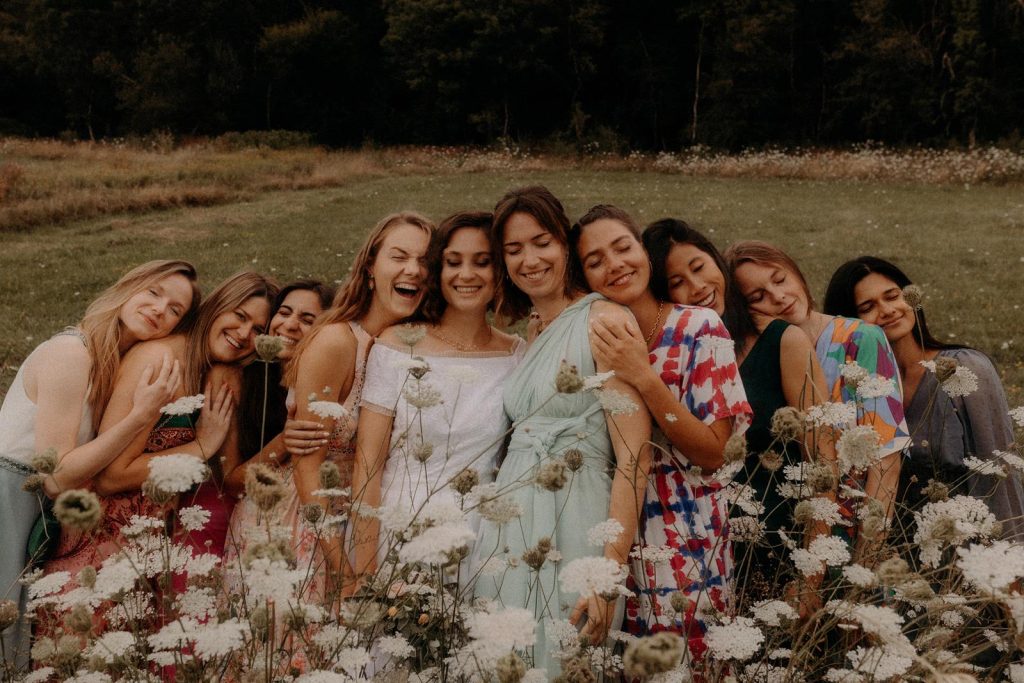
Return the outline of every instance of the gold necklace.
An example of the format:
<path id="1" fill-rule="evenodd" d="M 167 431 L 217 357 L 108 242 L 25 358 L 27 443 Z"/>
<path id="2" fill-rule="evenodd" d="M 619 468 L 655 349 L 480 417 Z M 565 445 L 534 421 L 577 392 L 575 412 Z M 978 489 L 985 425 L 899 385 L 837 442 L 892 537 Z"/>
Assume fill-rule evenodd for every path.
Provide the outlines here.
<path id="1" fill-rule="evenodd" d="M 493 336 L 492 328 L 487 325 L 487 339 L 482 346 L 474 345 L 469 345 L 450 339 L 441 333 L 437 327 L 428 328 L 428 332 L 441 341 L 447 344 L 457 350 L 463 352 L 478 352 L 484 350 L 486 346 L 490 343 Z"/>
<path id="2" fill-rule="evenodd" d="M 656 332 L 660 327 L 662 322 L 662 318 L 665 302 L 659 302 L 657 317 L 655 322 L 649 333 L 645 337 L 645 342 L 648 348 Z"/>

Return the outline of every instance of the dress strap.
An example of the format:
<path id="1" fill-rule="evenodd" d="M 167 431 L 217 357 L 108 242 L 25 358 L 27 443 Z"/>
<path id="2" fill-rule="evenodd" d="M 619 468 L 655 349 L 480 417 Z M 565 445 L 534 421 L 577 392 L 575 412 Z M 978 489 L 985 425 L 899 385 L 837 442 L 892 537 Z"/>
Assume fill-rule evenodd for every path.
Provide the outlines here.
<path id="1" fill-rule="evenodd" d="M 88 346 L 88 341 L 86 336 L 83 331 L 76 327 L 72 326 L 69 326 L 56 333 L 53 337 L 68 336 L 75 336 L 86 346 Z"/>

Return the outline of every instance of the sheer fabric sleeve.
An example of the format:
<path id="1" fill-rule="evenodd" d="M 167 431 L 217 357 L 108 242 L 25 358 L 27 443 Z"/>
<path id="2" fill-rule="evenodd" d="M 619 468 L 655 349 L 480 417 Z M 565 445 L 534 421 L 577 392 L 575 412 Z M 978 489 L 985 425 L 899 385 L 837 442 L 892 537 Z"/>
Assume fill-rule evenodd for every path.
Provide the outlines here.
<path id="1" fill-rule="evenodd" d="M 364 383 L 360 401 L 361 407 L 389 416 L 393 416 L 409 373 L 407 362 L 411 359 L 407 352 L 400 352 L 379 342 L 372 347 L 367 362 Z"/>

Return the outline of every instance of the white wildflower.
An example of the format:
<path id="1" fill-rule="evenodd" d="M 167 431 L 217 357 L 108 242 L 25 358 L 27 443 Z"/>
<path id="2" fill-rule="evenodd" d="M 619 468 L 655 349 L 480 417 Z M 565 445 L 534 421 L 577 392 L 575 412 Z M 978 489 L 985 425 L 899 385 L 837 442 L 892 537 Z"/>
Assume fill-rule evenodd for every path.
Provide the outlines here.
<path id="1" fill-rule="evenodd" d="M 616 542 L 624 531 L 622 524 L 614 518 L 610 518 L 605 521 L 597 524 L 590 528 L 587 533 L 588 543 L 593 546 L 602 547 L 606 544 Z"/>
<path id="2" fill-rule="evenodd" d="M 610 379 L 615 375 L 615 371 L 609 371 L 602 373 L 598 373 L 584 378 L 582 390 L 594 390 L 599 389 Z"/>
<path id="3" fill-rule="evenodd" d="M 322 419 L 332 419 L 336 420 L 344 418 L 349 412 L 339 403 L 331 401 L 312 401 L 308 403 L 308 410 Z"/>
<path id="4" fill-rule="evenodd" d="M 163 531 L 166 527 L 166 522 L 159 518 L 148 516 L 132 515 L 128 524 L 121 528 L 121 534 L 126 538 L 133 539 L 146 533 L 153 531 Z"/>
<path id="5" fill-rule="evenodd" d="M 857 563 L 843 567 L 842 572 L 847 581 L 856 586 L 864 588 L 868 588 L 874 586 L 877 582 L 877 578 L 871 570 Z"/>
<path id="6" fill-rule="evenodd" d="M 765 507 L 762 501 L 758 500 L 757 493 L 752 486 L 740 486 L 732 485 L 728 491 L 727 496 L 730 503 L 735 507 L 739 508 L 748 515 L 758 516 L 764 514 Z"/>
<path id="7" fill-rule="evenodd" d="M 585 595 L 595 593 L 599 595 L 617 593 L 621 587 L 621 583 L 626 577 L 622 568 L 616 561 L 603 557 L 583 557 L 571 561 L 562 570 L 559 577 L 560 585 L 563 591 Z"/>
<path id="8" fill-rule="evenodd" d="M 204 620 L 216 614 L 217 606 L 213 588 L 190 586 L 186 591 L 178 594 L 176 601 L 178 614 L 195 618 L 199 620 Z"/>
<path id="9" fill-rule="evenodd" d="M 1010 683 L 1024 683 L 1024 663 L 1012 663 L 1008 665 L 1007 673 L 1007 677 Z"/>
<path id="10" fill-rule="evenodd" d="M 631 550 L 630 555 L 632 558 L 656 564 L 661 564 L 669 562 L 677 553 L 676 549 L 668 545 L 647 545 L 645 546 L 636 546 Z"/>
<path id="11" fill-rule="evenodd" d="M 733 517 L 729 518 L 729 530 L 728 534 L 731 540 L 750 543 L 755 543 L 761 539 L 766 529 L 766 525 L 757 516 L 747 515 L 748 516 Z"/>
<path id="12" fill-rule="evenodd" d="M 859 672 L 852 670 L 830 668 L 826 673 L 824 679 L 830 683 L 862 683 L 868 680 L 864 675 Z"/>
<path id="13" fill-rule="evenodd" d="M 345 674 L 323 670 L 312 670 L 303 674 L 296 679 L 294 679 L 294 683 L 351 683 L 353 678 Z"/>
<path id="14" fill-rule="evenodd" d="M 942 388 L 949 397 L 954 398 L 967 396 L 978 390 L 978 377 L 971 369 L 963 365 L 958 364 L 953 375 L 941 383 Z"/>
<path id="15" fill-rule="evenodd" d="M 405 563 L 414 563 L 443 565 L 449 561 L 455 552 L 472 544 L 476 538 L 476 534 L 465 521 L 443 523 L 438 526 L 429 527 L 399 548 L 399 559 Z"/>
<path id="16" fill-rule="evenodd" d="M 579 642 L 579 634 L 575 626 L 569 623 L 568 619 L 559 619 L 545 622 L 545 631 L 547 638 L 552 644 L 561 646 L 562 648 L 569 649 L 575 648 Z"/>
<path id="17" fill-rule="evenodd" d="M 409 373 L 413 373 L 418 379 L 430 370 L 430 366 L 424 358 L 417 356 L 403 356 L 395 359 L 390 363 L 391 367 L 402 372 Z M 469 367 L 467 366 L 458 366 L 461 367 Z"/>
<path id="18" fill-rule="evenodd" d="M 183 493 L 205 480 L 210 473 L 206 465 L 200 458 L 189 454 L 176 453 L 163 456 L 154 457 L 148 462 L 149 470 L 147 482 L 158 490 L 167 493 Z"/>
<path id="19" fill-rule="evenodd" d="M 917 527 L 915 531 L 914 541 L 920 549 L 921 562 L 927 567 L 936 567 L 940 561 L 942 550 L 951 545 L 958 545 L 966 541 L 978 538 L 986 538 L 992 535 L 998 526 L 997 521 L 985 502 L 971 496 L 959 495 L 949 499 L 927 504 L 918 512 L 914 513 Z"/>
<path id="20" fill-rule="evenodd" d="M 847 385 L 857 386 L 862 382 L 868 379 L 870 375 L 869 371 L 865 368 L 861 366 L 855 361 L 848 361 L 839 367 L 840 375 Z"/>
<path id="21" fill-rule="evenodd" d="M 51 678 L 57 671 L 52 667 L 46 666 L 48 667 L 42 667 L 31 672 L 21 679 L 21 683 L 43 683 Z"/>
<path id="22" fill-rule="evenodd" d="M 161 413 L 169 416 L 175 416 L 190 415 L 202 409 L 206 397 L 202 394 L 198 394 L 193 396 L 188 396 L 182 397 L 164 406 L 160 410 Z"/>
<path id="23" fill-rule="evenodd" d="M 1011 409 L 1008 413 L 1011 418 L 1015 423 L 1019 427 L 1024 428 L 1024 406 L 1018 406 L 1018 407 Z"/>
<path id="24" fill-rule="evenodd" d="M 476 486 L 466 495 L 467 508 L 475 508 L 484 519 L 499 525 L 504 524 L 522 515 L 522 509 L 518 502 L 509 495 L 499 493 L 497 484 L 493 482 Z"/>
<path id="25" fill-rule="evenodd" d="M 819 497 L 814 497 L 801 502 L 799 505 L 804 506 L 810 511 L 810 515 L 813 520 L 826 523 L 831 526 L 848 524 L 847 523 L 841 513 L 837 503 L 827 498 Z"/>
<path id="26" fill-rule="evenodd" d="M 716 470 L 712 479 L 720 483 L 724 486 L 730 484 L 738 473 L 744 469 L 744 461 L 740 460 L 736 460 L 725 464 Z"/>
<path id="27" fill-rule="evenodd" d="M 113 680 L 109 674 L 102 672 L 79 670 L 74 676 L 64 679 L 63 683 L 112 683 Z"/>
<path id="28" fill-rule="evenodd" d="M 536 640 L 535 630 L 537 622 L 532 611 L 518 607 L 500 608 L 492 604 L 492 610 L 488 611 L 481 610 L 467 616 L 466 623 L 469 635 L 475 642 L 474 651 L 489 660 L 493 660 L 513 650 L 524 650 L 533 646 Z"/>
<path id="29" fill-rule="evenodd" d="M 1016 470 L 1021 474 L 1024 475 L 1024 458 L 1023 458 L 1016 454 L 1008 451 L 1001 451 L 995 450 L 992 455 L 993 459 L 1001 460 L 1007 464 L 1010 467 Z"/>
<path id="30" fill-rule="evenodd" d="M 549 680 L 547 672 L 545 669 L 535 668 L 528 669 L 518 683 L 545 683 Z"/>
<path id="31" fill-rule="evenodd" d="M 470 365 L 456 365 L 448 368 L 445 372 L 446 375 L 459 384 L 472 384 L 480 380 L 481 374 L 479 369 Z"/>
<path id="32" fill-rule="evenodd" d="M 768 626 L 781 626 L 783 620 L 791 621 L 797 619 L 799 616 L 795 609 L 785 602 L 780 600 L 765 600 L 757 603 L 752 606 L 751 611 L 753 618 Z"/>
<path id="33" fill-rule="evenodd" d="M 618 415 L 630 415 L 636 412 L 639 408 L 635 402 L 627 395 L 619 391 L 612 389 L 602 389 L 594 391 L 602 407 L 606 413 L 613 416 Z"/>
<path id="34" fill-rule="evenodd" d="M 348 647 L 341 650 L 334 659 L 336 665 L 345 671 L 349 676 L 358 677 L 364 668 L 371 663 L 372 659 L 368 651 L 361 648 Z"/>
<path id="35" fill-rule="evenodd" d="M 407 383 L 403 391 L 403 396 L 408 403 L 415 408 L 423 410 L 436 406 L 443 402 L 440 392 L 427 382 L 421 381 Z"/>
<path id="36" fill-rule="evenodd" d="M 678 421 L 678 417 L 673 413 L 667 411 L 664 416 L 665 421 L 669 423 L 673 423 Z"/>
<path id="37" fill-rule="evenodd" d="M 133 633 L 126 631 L 108 631 L 97 638 L 87 650 L 87 657 L 98 657 L 108 664 L 114 663 L 116 659 L 129 655 L 135 644 L 135 637 Z"/>
<path id="38" fill-rule="evenodd" d="M 210 520 L 210 512 L 208 509 L 198 505 L 194 505 L 183 508 L 178 511 L 178 519 L 182 527 L 187 531 L 193 532 L 202 530 Z"/>
<path id="39" fill-rule="evenodd" d="M 1005 470 L 998 460 L 986 460 L 973 456 L 964 457 L 963 463 L 970 471 L 978 475 L 997 476 L 1001 477 L 1006 476 Z"/>
<path id="40" fill-rule="evenodd" d="M 989 593 L 1000 593 L 1007 590 L 1010 584 L 1024 576 L 1024 545 L 1015 544 L 1002 540 L 998 540 L 987 546 L 972 544 L 966 548 L 957 548 L 959 559 L 957 564 L 966 579 L 976 587 Z"/>
<path id="41" fill-rule="evenodd" d="M 733 660 L 742 662 L 752 657 L 760 648 L 764 640 L 764 635 L 760 628 L 756 626 L 753 619 L 742 617 L 737 617 L 730 622 L 722 624 L 713 624 L 709 626 L 705 635 L 705 642 L 709 651 L 718 660 Z"/>
<path id="42" fill-rule="evenodd" d="M 206 624 L 194 635 L 195 641 L 194 652 L 199 658 L 211 659 L 225 656 L 241 648 L 244 643 L 244 634 L 249 631 L 249 625 L 236 619 L 232 619 L 214 625 Z"/>
<path id="43" fill-rule="evenodd" d="M 847 656 L 856 670 L 869 674 L 874 680 L 879 682 L 895 679 L 910 669 L 914 662 L 912 658 L 891 650 L 885 647 L 858 647 L 851 652 L 847 652 Z"/>
<path id="44" fill-rule="evenodd" d="M 845 472 L 852 470 L 863 471 L 878 461 L 880 454 L 880 437 L 873 427 L 866 425 L 860 425 L 844 430 L 836 445 L 836 449 L 839 459 L 840 471 Z"/>
<path id="45" fill-rule="evenodd" d="M 866 400 L 881 399 L 893 394 L 895 391 L 895 383 L 893 379 L 880 376 L 881 375 L 872 375 L 859 383 L 856 392 L 859 399 Z"/>
<path id="46" fill-rule="evenodd" d="M 58 571 L 43 576 L 38 579 L 28 587 L 28 592 L 30 599 L 35 599 L 50 596 L 59 592 L 67 585 L 71 578 L 71 574 L 66 571 Z"/>
<path id="47" fill-rule="evenodd" d="M 404 659 L 414 654 L 415 650 L 405 637 L 400 635 L 395 635 L 381 637 L 376 643 L 381 652 L 397 659 Z"/>
<path id="48" fill-rule="evenodd" d="M 843 539 L 833 536 L 819 536 L 810 543 L 807 549 L 798 548 L 792 551 L 791 558 L 799 571 L 806 576 L 812 576 L 821 573 L 823 564 L 827 566 L 840 566 L 848 562 L 851 558 L 849 548 Z"/>
<path id="49" fill-rule="evenodd" d="M 837 426 L 842 427 L 855 424 L 857 411 L 856 404 L 852 402 L 844 403 L 831 402 L 813 406 L 807 411 L 806 420 L 815 427 Z"/>

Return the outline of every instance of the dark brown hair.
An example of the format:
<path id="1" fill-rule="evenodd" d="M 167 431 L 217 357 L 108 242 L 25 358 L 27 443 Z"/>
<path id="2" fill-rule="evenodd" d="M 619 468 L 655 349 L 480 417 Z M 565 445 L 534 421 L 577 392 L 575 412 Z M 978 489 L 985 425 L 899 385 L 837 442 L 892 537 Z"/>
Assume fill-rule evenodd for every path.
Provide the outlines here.
<path id="1" fill-rule="evenodd" d="M 474 229 L 482 231 L 489 241 L 493 213 L 481 211 L 462 211 L 445 218 L 431 236 L 426 258 L 428 272 L 424 296 L 415 319 L 432 324 L 438 324 L 447 307 L 447 302 L 442 294 L 441 281 L 444 252 L 456 232 L 463 229 Z M 492 255 L 492 267 L 497 272 L 494 259 Z"/>
<path id="2" fill-rule="evenodd" d="M 497 316 L 507 323 L 512 323 L 527 316 L 532 306 L 530 298 L 512 283 L 506 268 L 503 248 L 505 227 L 510 218 L 517 213 L 528 214 L 564 248 L 568 257 L 570 251 L 569 238 L 570 222 L 561 202 L 544 186 L 536 185 L 511 190 L 498 202 L 494 210 L 494 217 L 490 236 L 498 277 L 495 311 Z M 567 258 L 565 285 L 564 291 L 567 296 L 571 296 L 588 290 L 581 271 L 573 259 Z"/>

